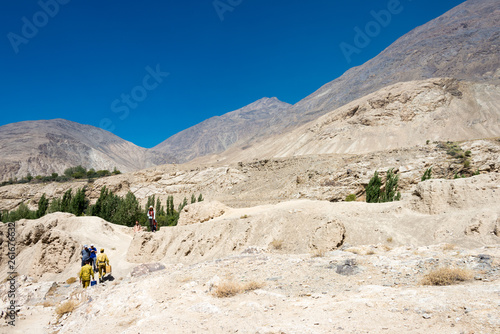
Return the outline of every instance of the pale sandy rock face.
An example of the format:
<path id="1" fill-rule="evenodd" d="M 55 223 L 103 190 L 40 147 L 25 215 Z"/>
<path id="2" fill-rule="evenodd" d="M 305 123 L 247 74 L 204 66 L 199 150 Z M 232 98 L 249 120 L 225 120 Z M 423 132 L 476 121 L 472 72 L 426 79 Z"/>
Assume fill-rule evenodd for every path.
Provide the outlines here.
<path id="1" fill-rule="evenodd" d="M 229 210 L 229 207 L 217 201 L 203 201 L 188 205 L 184 207 L 180 214 L 179 220 L 177 226 L 190 225 L 190 224 L 203 223 L 205 222 L 223 215 L 227 211 Z"/>
<path id="2" fill-rule="evenodd" d="M 227 163 L 257 158 L 305 156 L 315 154 L 359 154 L 392 149 L 408 148 L 434 141 L 454 141 L 496 137 L 500 135 L 500 123 L 492 120 L 500 119 L 500 86 L 458 81 L 454 79 L 437 78 L 432 79 L 399 83 L 386 87 L 334 110 L 330 110 L 322 116 L 294 130 L 262 141 L 249 147 L 240 147 L 231 149 L 218 156 L 208 157 L 199 161 L 210 161 L 223 160 Z"/>
<path id="3" fill-rule="evenodd" d="M 418 211 L 429 214 L 438 214 L 455 210 L 464 209 L 471 209 L 479 207 L 495 207 L 497 203 L 500 203 L 500 181 L 499 174 L 488 174 L 484 175 L 480 175 L 469 178 L 464 178 L 453 180 L 434 179 L 419 183 L 414 191 L 412 201 L 412 207 Z"/>
<path id="4" fill-rule="evenodd" d="M 343 223 L 324 210 L 316 213 L 313 205 L 305 208 L 297 207 L 292 203 L 283 203 L 276 206 L 269 206 L 241 209 L 233 209 L 223 215 L 206 222 L 169 228 L 161 228 L 157 233 L 143 233 L 135 236 L 131 244 L 127 258 L 135 262 L 162 261 L 169 262 L 173 260 L 191 263 L 197 261 L 216 258 L 234 252 L 241 252 L 251 246 L 255 246 L 266 249 L 275 248 L 294 253 L 308 252 L 315 249 L 332 250 L 342 245 L 344 239 L 345 229 Z"/>

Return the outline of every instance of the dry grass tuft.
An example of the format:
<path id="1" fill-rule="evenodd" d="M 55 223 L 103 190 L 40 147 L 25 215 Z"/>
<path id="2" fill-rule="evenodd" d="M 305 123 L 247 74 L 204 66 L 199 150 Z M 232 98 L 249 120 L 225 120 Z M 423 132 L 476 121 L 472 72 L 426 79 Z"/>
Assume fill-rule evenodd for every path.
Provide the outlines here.
<path id="1" fill-rule="evenodd" d="M 375 251 L 371 249 L 367 251 L 366 254 L 367 255 L 374 255 L 375 253 Z"/>
<path id="2" fill-rule="evenodd" d="M 443 250 L 454 250 L 456 247 L 456 245 L 452 244 L 447 244 L 449 243 L 443 245 Z"/>
<path id="3" fill-rule="evenodd" d="M 460 281 L 467 281 L 473 279 L 473 273 L 469 270 L 458 268 L 448 268 L 444 267 L 432 271 L 428 274 L 424 276 L 423 280 L 421 282 L 422 285 L 434 285 L 441 286 L 454 284 Z"/>
<path id="4" fill-rule="evenodd" d="M 252 281 L 247 283 L 242 286 L 242 291 L 245 292 L 251 291 L 263 288 L 265 285 L 265 283 L 263 282 Z"/>
<path id="5" fill-rule="evenodd" d="M 228 282 L 224 282 L 218 285 L 214 291 L 213 293 L 215 297 L 222 298 L 231 297 L 241 292 L 241 286 L 235 282 L 229 281 Z"/>
<path id="6" fill-rule="evenodd" d="M 327 251 L 323 248 L 318 248 L 320 249 L 313 249 L 311 252 L 311 256 L 314 257 L 324 257 L 326 252 Z"/>
<path id="7" fill-rule="evenodd" d="M 50 301 L 46 301 L 48 300 L 45 301 L 41 304 L 44 308 L 49 307 L 55 306 L 54 305 L 54 303 Z"/>
<path id="8" fill-rule="evenodd" d="M 390 251 L 393 249 L 389 246 L 384 244 L 381 248 L 386 251 Z"/>
<path id="9" fill-rule="evenodd" d="M 385 240 L 389 243 L 392 243 L 393 242 L 393 238 L 391 237 L 389 237 Z"/>
<path id="10" fill-rule="evenodd" d="M 284 243 L 283 239 L 274 239 L 271 243 L 272 248 L 278 250 L 282 249 L 283 247 L 283 241 Z"/>
<path id="11" fill-rule="evenodd" d="M 57 307 L 55 311 L 60 317 L 64 315 L 65 314 L 72 312 L 78 305 L 78 303 L 73 300 L 69 300 L 61 304 Z"/>
<path id="12" fill-rule="evenodd" d="M 239 218 L 241 219 L 245 219 L 249 217 L 249 216 L 245 214 L 246 215 L 243 215 Z"/>
<path id="13" fill-rule="evenodd" d="M 251 291 L 262 288 L 265 284 L 265 283 L 253 281 L 244 284 L 240 284 L 232 281 L 227 281 L 218 285 L 213 292 L 213 296 L 220 298 L 225 298 L 234 296 L 240 293 Z"/>
<path id="14" fill-rule="evenodd" d="M 74 277 L 71 277 L 67 279 L 66 282 L 68 284 L 72 284 L 76 282 L 78 280 Z"/>
<path id="15" fill-rule="evenodd" d="M 354 247 L 350 248 L 349 248 L 344 251 L 349 252 L 350 252 L 354 254 L 361 255 L 363 254 L 361 253 L 363 253 L 361 249 L 357 248 L 352 248 Z"/>

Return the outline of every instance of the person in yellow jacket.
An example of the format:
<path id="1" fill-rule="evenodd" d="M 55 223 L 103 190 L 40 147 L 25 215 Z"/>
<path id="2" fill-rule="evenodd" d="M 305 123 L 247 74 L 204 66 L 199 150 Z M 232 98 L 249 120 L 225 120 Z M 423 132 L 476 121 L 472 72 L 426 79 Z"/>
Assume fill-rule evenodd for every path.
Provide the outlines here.
<path id="1" fill-rule="evenodd" d="M 87 288 L 90 285 L 91 277 L 93 280 L 94 276 L 94 272 L 91 265 L 90 266 L 91 260 L 89 259 L 85 261 L 85 264 L 81 269 L 79 273 L 80 283 L 84 284 L 83 285 L 83 288 Z"/>
<path id="2" fill-rule="evenodd" d="M 106 272 L 106 265 L 109 265 L 109 260 L 107 256 L 104 252 L 104 249 L 100 248 L 100 253 L 97 257 L 97 263 L 99 275 L 99 283 L 102 283 L 102 278 Z"/>

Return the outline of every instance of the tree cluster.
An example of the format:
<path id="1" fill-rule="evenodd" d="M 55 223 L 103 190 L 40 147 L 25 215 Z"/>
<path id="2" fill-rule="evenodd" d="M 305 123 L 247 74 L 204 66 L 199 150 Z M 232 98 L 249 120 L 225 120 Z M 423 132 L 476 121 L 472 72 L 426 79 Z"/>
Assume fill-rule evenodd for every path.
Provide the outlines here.
<path id="1" fill-rule="evenodd" d="M 381 203 L 386 202 L 399 201 L 401 197 L 401 193 L 397 191 L 398 187 L 399 176 L 396 176 L 393 171 L 393 169 L 387 170 L 385 185 L 382 184 L 382 180 L 379 176 L 377 171 L 375 172 L 373 177 L 371 178 L 367 187 L 366 188 L 366 202 L 371 203 Z"/>
<path id="2" fill-rule="evenodd" d="M 76 179 L 83 179 L 87 178 L 90 182 L 94 179 L 108 176 L 113 175 L 121 174 L 121 172 L 115 168 L 111 173 L 109 170 L 100 170 L 96 171 L 92 168 L 88 170 L 80 165 L 75 167 L 70 167 L 65 170 L 63 175 L 59 175 L 58 173 L 53 173 L 49 176 L 44 176 L 38 175 L 34 177 L 29 173 L 24 177 L 18 180 L 17 178 L 11 178 L 7 181 L 3 181 L 0 186 L 3 186 L 13 184 L 38 183 L 43 182 L 65 182 Z"/>
<path id="3" fill-rule="evenodd" d="M 44 193 L 38 203 L 38 209 L 34 211 L 29 209 L 27 205 L 23 202 L 16 210 L 0 212 L 0 221 L 5 222 L 12 222 L 22 219 L 37 219 L 48 213 L 59 212 L 67 212 L 80 216 L 84 215 L 91 216 L 96 216 L 112 223 L 122 225 L 133 226 L 137 220 L 144 226 L 147 221 L 147 211 L 150 205 L 155 207 L 158 226 L 173 226 L 177 225 L 180 211 L 189 203 L 186 197 L 175 209 L 173 196 L 168 196 L 166 203 L 166 211 L 159 198 L 153 196 L 149 196 L 144 209 L 140 206 L 139 202 L 133 193 L 129 191 L 123 198 L 115 194 L 104 186 L 101 190 L 100 195 L 95 204 L 91 206 L 89 200 L 86 196 L 86 188 L 84 187 L 76 190 L 74 195 L 71 188 L 63 194 L 62 198 L 55 198 L 49 202 Z M 203 201 L 201 193 L 197 199 L 193 194 L 191 197 L 191 203 Z"/>

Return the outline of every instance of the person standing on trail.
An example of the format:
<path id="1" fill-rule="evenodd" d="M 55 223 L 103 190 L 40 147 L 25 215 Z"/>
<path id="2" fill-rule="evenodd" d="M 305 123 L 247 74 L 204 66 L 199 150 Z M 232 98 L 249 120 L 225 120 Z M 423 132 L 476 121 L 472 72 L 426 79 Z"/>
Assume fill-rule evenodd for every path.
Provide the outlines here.
<path id="1" fill-rule="evenodd" d="M 104 249 L 102 248 L 100 249 L 100 253 L 97 257 L 97 261 L 99 277 L 99 283 L 102 283 L 102 278 L 106 272 L 106 265 L 109 265 L 109 260 L 107 256 L 104 252 Z"/>
<path id="2" fill-rule="evenodd" d="M 81 267 L 83 267 L 86 263 L 86 261 L 90 259 L 90 250 L 89 250 L 87 245 L 84 245 L 84 246 L 81 253 Z"/>
<path id="3" fill-rule="evenodd" d="M 97 249 L 93 246 L 95 245 L 91 244 L 89 249 L 90 253 L 90 257 L 91 263 L 92 266 L 94 271 L 97 271 L 96 263 Z"/>
<path id="4" fill-rule="evenodd" d="M 155 215 L 155 211 L 153 207 L 154 206 L 150 206 L 148 211 L 147 214 L 149 221 L 149 223 L 150 231 L 154 232 L 154 223 L 156 218 Z"/>
<path id="5" fill-rule="evenodd" d="M 94 272 L 91 265 L 90 266 L 91 260 L 87 259 L 84 266 L 82 266 L 80 271 L 79 273 L 80 283 L 82 283 L 83 288 L 85 289 L 90 285 L 91 277 L 93 280 L 94 276 Z"/>

